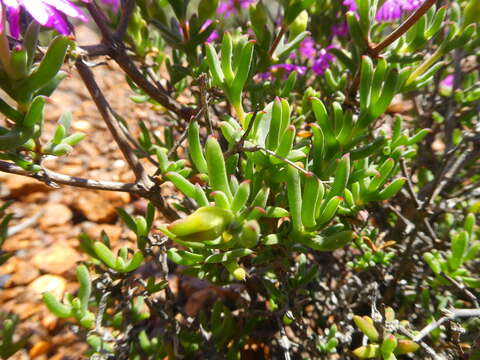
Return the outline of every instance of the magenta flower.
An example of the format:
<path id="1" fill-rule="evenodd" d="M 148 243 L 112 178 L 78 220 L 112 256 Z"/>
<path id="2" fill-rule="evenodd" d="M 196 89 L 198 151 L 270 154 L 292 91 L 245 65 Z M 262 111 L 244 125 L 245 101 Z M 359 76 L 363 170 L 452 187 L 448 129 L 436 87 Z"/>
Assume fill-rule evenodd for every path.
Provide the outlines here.
<path id="1" fill-rule="evenodd" d="M 441 86 L 447 88 L 453 88 L 454 82 L 454 75 L 452 74 L 448 75 L 440 82 L 440 84 Z"/>
<path id="2" fill-rule="evenodd" d="M 300 55 L 308 59 L 312 59 L 313 60 L 316 54 L 315 43 L 315 42 L 312 37 L 306 37 L 300 44 L 299 49 Z"/>
<path id="3" fill-rule="evenodd" d="M 346 21 L 343 22 L 339 24 L 334 24 L 331 29 L 332 35 L 333 36 L 341 37 L 345 37 L 348 34 L 349 30 L 348 25 Z"/>
<path id="4" fill-rule="evenodd" d="M 208 37 L 206 40 L 207 43 L 211 43 L 220 38 L 220 36 L 217 30 L 214 30 Z M 213 23 L 213 22 L 210 18 L 203 23 L 203 24 L 200 29 L 200 33 L 201 32 L 205 31 L 207 27 Z M 183 33 L 182 29 L 180 29 L 182 32 Z"/>
<path id="5" fill-rule="evenodd" d="M 70 28 L 64 16 L 69 16 L 83 21 L 87 21 L 87 18 L 80 9 L 69 0 L 1 0 L 0 5 L 5 6 L 7 10 L 7 17 L 10 27 L 10 32 L 12 36 L 18 38 L 20 31 L 20 12 L 22 7 L 26 11 L 40 24 L 44 26 L 54 28 L 60 33 L 65 35 L 70 33 Z M 84 2 L 90 2 L 90 0 L 81 0 Z"/>
<path id="6" fill-rule="evenodd" d="M 232 15 L 237 13 L 239 9 L 243 8 L 247 8 L 255 1 L 253 0 L 227 0 L 227 1 L 220 3 L 217 9 L 218 14 L 223 14 L 226 18 L 230 17 Z"/>
<path id="7" fill-rule="evenodd" d="M 347 7 L 348 11 L 356 12 L 357 10 L 357 5 L 355 0 L 344 0 L 342 4 Z"/>
<path id="8" fill-rule="evenodd" d="M 328 51 L 336 46 L 330 44 L 327 48 L 320 50 L 318 54 L 319 55 L 318 57 L 315 61 L 312 67 L 312 70 L 318 75 L 322 76 L 335 58 L 334 55 Z"/>
<path id="9" fill-rule="evenodd" d="M 264 80 L 273 80 L 279 73 L 282 77 L 282 79 L 286 79 L 293 71 L 296 71 L 298 75 L 303 76 L 307 72 L 307 67 L 293 64 L 288 64 L 279 64 L 273 65 L 269 67 L 268 72 L 263 73 L 259 73 L 255 76 L 259 79 Z"/>
<path id="10" fill-rule="evenodd" d="M 423 0 L 386 0 L 384 4 L 380 8 L 377 13 L 376 16 L 377 21 L 390 21 L 395 20 L 401 17 L 404 11 L 410 11 L 414 10 L 420 6 L 423 2 Z"/>
<path id="11" fill-rule="evenodd" d="M 216 40 L 220 38 L 220 36 L 217 30 L 214 30 L 209 36 L 206 40 L 207 43 L 211 43 L 216 41 Z"/>
<path id="12" fill-rule="evenodd" d="M 425 0 L 403 0 L 401 1 L 403 10 L 407 11 L 411 11 L 416 9 L 422 5 L 424 1 Z"/>

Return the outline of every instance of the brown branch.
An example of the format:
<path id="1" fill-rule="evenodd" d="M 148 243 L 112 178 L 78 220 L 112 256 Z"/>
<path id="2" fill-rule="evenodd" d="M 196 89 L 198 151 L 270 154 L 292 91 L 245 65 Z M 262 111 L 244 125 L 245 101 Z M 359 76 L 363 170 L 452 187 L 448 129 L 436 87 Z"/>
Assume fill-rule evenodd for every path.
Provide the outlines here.
<path id="1" fill-rule="evenodd" d="M 296 164 L 290 160 L 277 154 L 273 151 L 263 147 L 259 146 L 255 146 L 251 147 L 245 147 L 241 148 L 238 152 L 243 152 L 241 151 L 250 152 L 263 151 L 267 154 L 277 158 L 278 159 L 294 168 L 300 172 L 307 176 L 311 176 L 312 174 L 311 172 L 307 171 Z"/>
<path id="2" fill-rule="evenodd" d="M 169 94 L 163 91 L 154 85 L 144 77 L 127 54 L 127 51 L 124 43 L 116 38 L 109 29 L 104 15 L 95 3 L 90 3 L 85 5 L 102 34 L 104 44 L 109 50 L 108 54 L 121 68 L 132 81 L 153 99 L 167 109 L 185 120 L 189 121 L 195 110 L 189 107 L 185 107 L 169 97 Z"/>
<path id="3" fill-rule="evenodd" d="M 167 154 L 168 157 L 172 156 L 182 144 L 184 142 L 188 135 L 188 123 L 182 134 L 177 140 L 173 146 L 169 151 Z M 194 117 L 191 118 L 189 122 L 191 122 L 198 121 L 206 110 L 207 109 L 202 107 L 197 113 Z"/>
<path id="4" fill-rule="evenodd" d="M 81 50 L 85 51 L 87 56 L 92 57 L 101 56 L 105 56 L 109 54 L 109 50 L 107 46 L 103 44 L 93 44 L 95 45 L 90 45 L 80 46 Z"/>
<path id="5" fill-rule="evenodd" d="M 115 37 L 119 40 L 122 40 L 124 37 L 128 28 L 128 25 L 132 16 L 135 6 L 135 0 L 126 0 L 124 5 L 122 5 L 122 16 L 118 25 L 117 29 L 115 33 Z"/>
<path id="6" fill-rule="evenodd" d="M 210 135 L 213 133 L 213 129 L 211 120 L 209 115 L 208 102 L 207 94 L 208 94 L 207 88 L 208 84 L 208 78 L 206 74 L 205 73 L 200 76 L 199 81 L 200 94 L 201 106 L 204 112 L 204 115 L 205 121 L 207 125 L 208 132 Z"/>
<path id="7" fill-rule="evenodd" d="M 381 51 L 390 45 L 399 38 L 411 28 L 438 0 L 427 0 L 411 15 L 398 27 L 391 33 L 382 41 L 378 44 L 373 47 L 368 49 L 369 55 L 373 57 L 377 57 Z"/>
<path id="8" fill-rule="evenodd" d="M 428 209 L 432 204 L 435 199 L 441 192 L 444 188 L 461 169 L 467 156 L 469 152 L 465 151 L 460 154 L 455 159 L 455 151 L 453 150 L 449 155 L 449 159 L 446 161 L 441 173 L 436 176 L 432 187 L 428 190 L 431 190 L 426 194 L 425 199 L 423 206 L 424 209 Z"/>
<path id="9" fill-rule="evenodd" d="M 415 203 L 418 210 L 422 207 L 422 203 L 418 198 L 413 186 L 412 180 L 410 174 L 407 169 L 405 161 L 406 160 L 402 158 L 400 161 L 401 168 L 403 176 L 407 179 L 407 190 L 411 198 Z"/>
<path id="10" fill-rule="evenodd" d="M 273 55 L 281 40 L 285 34 L 288 28 L 286 25 L 282 25 L 282 26 L 279 33 L 278 33 L 268 52 L 269 57 L 272 58 Z"/>
<path id="11" fill-rule="evenodd" d="M 142 196 L 146 196 L 147 192 L 145 188 L 138 184 L 127 183 L 108 181 L 101 181 L 71 176 L 55 172 L 45 168 L 40 172 L 36 173 L 28 171 L 12 163 L 4 161 L 0 161 L 0 171 L 13 174 L 34 178 L 50 186 L 57 187 L 59 184 L 88 189 L 125 192 L 135 194 Z"/>
<path id="12" fill-rule="evenodd" d="M 224 155 L 226 158 L 234 154 L 242 152 L 244 148 L 244 144 L 249 135 L 253 128 L 254 123 L 258 113 L 258 110 L 255 110 L 249 122 L 248 126 L 246 130 L 239 141 L 234 144 L 233 148 L 225 153 L 225 155 Z"/>
<path id="13" fill-rule="evenodd" d="M 441 271 L 440 275 L 453 284 L 453 286 L 469 299 L 476 308 L 480 308 L 480 304 L 478 302 L 477 298 L 472 292 L 467 289 L 463 283 L 457 281 L 453 278 L 447 274 Z"/>
<path id="14" fill-rule="evenodd" d="M 148 152 L 144 150 L 141 146 L 130 133 L 128 128 L 123 117 L 118 114 L 110 105 L 109 110 L 118 122 L 123 134 L 129 142 L 134 148 L 140 156 L 140 158 L 144 157 L 152 164 L 158 168 L 159 164 Z"/>
<path id="15" fill-rule="evenodd" d="M 137 181 L 141 183 L 148 188 L 151 182 L 143 166 L 131 148 L 117 121 L 111 117 L 109 110 L 109 105 L 107 101 L 95 80 L 92 72 L 82 59 L 78 59 L 76 62 L 76 66 L 82 79 L 88 90 L 102 117 L 119 148 L 135 175 Z"/>

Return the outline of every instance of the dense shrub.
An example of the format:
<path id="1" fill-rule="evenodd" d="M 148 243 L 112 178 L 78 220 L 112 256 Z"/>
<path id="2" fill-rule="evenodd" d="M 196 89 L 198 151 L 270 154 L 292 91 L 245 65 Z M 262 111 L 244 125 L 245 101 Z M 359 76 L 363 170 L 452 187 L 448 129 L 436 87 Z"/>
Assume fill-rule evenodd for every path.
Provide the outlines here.
<path id="1" fill-rule="evenodd" d="M 113 249 L 106 234 L 97 240 L 82 234 L 79 246 L 90 258 L 76 268 L 80 290 L 60 300 L 45 292 L 44 302 L 57 317 L 75 320 L 78 334 L 89 344 L 88 356 L 111 359 L 176 358 L 251 358 L 256 351 L 269 358 L 384 358 L 480 359 L 478 289 L 480 285 L 476 218 L 479 211 L 479 45 L 479 1 L 391 0 L 259 0 L 140 0 L 77 2 L 54 0 L 29 7 L 28 2 L 0 1 L 5 14 L 0 35 L 0 85 L 4 91 L 0 106 L 4 121 L 0 131 L 0 171 L 33 177 L 48 184 L 127 192 L 150 201 L 144 216 L 134 216 L 119 208 L 118 216 L 136 235 L 136 246 Z M 44 133 L 44 104 L 67 74 L 61 69 L 65 62 L 74 65 L 135 177 L 135 183 L 121 183 L 72 177 L 52 172 L 41 163 L 47 156 L 66 157 L 87 134 L 71 133 L 71 113 L 63 113 L 53 134 Z M 138 122 L 139 136 L 107 102 L 89 66 L 98 56 L 117 63 L 131 85 L 133 103 L 151 103 L 170 125 L 156 130 L 149 122 Z M 168 276 L 172 272 L 207 280 L 219 290 L 237 292 L 235 300 L 220 297 L 192 319 L 182 311 L 182 300 L 169 289 Z M 87 21 L 87 13 L 103 38 L 100 44 L 78 47 L 65 15 Z M 2 344 L 11 340 L 14 319 L 6 320 Z M 8 214 L 0 229 L 0 240 L 7 235 Z M 165 192 L 164 182 L 175 186 L 175 194 Z M 146 161 L 154 165 L 156 172 L 147 172 Z M 13 353 L 0 346 L 2 357 Z M 159 225 L 156 214 L 168 221 Z"/>

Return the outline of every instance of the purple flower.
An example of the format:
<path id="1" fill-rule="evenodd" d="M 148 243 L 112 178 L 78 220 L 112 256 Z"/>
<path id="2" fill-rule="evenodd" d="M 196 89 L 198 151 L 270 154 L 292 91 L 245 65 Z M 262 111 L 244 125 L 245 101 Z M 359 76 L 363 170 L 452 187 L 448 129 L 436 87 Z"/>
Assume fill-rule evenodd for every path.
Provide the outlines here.
<path id="1" fill-rule="evenodd" d="M 401 0 L 403 10 L 407 11 L 411 11 L 416 9 L 422 5 L 424 1 L 425 0 Z"/>
<path id="2" fill-rule="evenodd" d="M 320 50 L 318 54 L 318 58 L 315 61 L 312 67 L 312 70 L 318 75 L 322 76 L 330 65 L 331 62 L 335 59 L 334 55 L 329 52 L 330 49 L 336 47 L 333 45 L 329 45 L 327 48 Z"/>
<path id="3" fill-rule="evenodd" d="M 220 36 L 217 30 L 214 30 L 208 37 L 205 41 L 208 43 L 211 43 L 218 39 L 219 39 Z M 200 33 L 201 32 L 205 31 L 207 27 L 211 25 L 214 22 L 210 19 L 207 19 L 203 24 L 200 29 Z M 180 29 L 182 32 L 183 33 L 182 29 Z"/>
<path id="4" fill-rule="evenodd" d="M 206 40 L 207 43 L 211 43 L 215 41 L 220 38 L 220 35 L 219 35 L 217 30 L 214 30 L 209 36 Z"/>
<path id="5" fill-rule="evenodd" d="M 440 84 L 441 86 L 447 88 L 453 88 L 454 82 L 454 75 L 452 74 L 448 75 L 440 82 Z"/>
<path id="6" fill-rule="evenodd" d="M 423 2 L 423 0 L 386 0 L 384 4 L 380 8 L 377 13 L 376 16 L 377 21 L 390 21 L 395 20 L 401 17 L 404 11 L 410 11 L 414 10 L 420 6 Z"/>
<path id="7" fill-rule="evenodd" d="M 308 59 L 312 59 L 316 56 L 315 42 L 312 37 L 306 37 L 300 44 L 299 49 L 300 55 Z"/>
<path id="8" fill-rule="evenodd" d="M 255 0 L 228 0 L 220 3 L 217 9 L 218 14 L 222 14 L 227 18 L 234 14 L 236 14 L 239 8 L 246 8 L 250 6 L 254 1 Z"/>
<path id="9" fill-rule="evenodd" d="M 284 75 L 288 76 L 291 72 L 296 71 L 298 75 L 303 75 L 306 73 L 307 67 L 305 66 L 296 65 L 292 64 L 275 64 L 277 65 L 272 65 L 270 68 L 270 72 L 274 73 L 284 71 L 285 73 Z"/>
<path id="10" fill-rule="evenodd" d="M 18 38 L 20 31 L 20 12 L 22 7 L 39 23 L 44 26 L 54 28 L 60 33 L 65 35 L 70 33 L 70 28 L 64 16 L 69 16 L 83 21 L 87 21 L 87 18 L 80 9 L 69 0 L 0 0 L 0 4 L 3 4 L 7 10 L 7 17 L 9 22 L 11 35 Z M 89 2 L 92 0 L 81 0 L 84 2 Z M 113 2 L 118 0 L 109 0 Z"/>
<path id="11" fill-rule="evenodd" d="M 293 64 L 288 64 L 279 64 L 273 65 L 269 67 L 268 72 L 260 73 L 257 74 L 256 77 L 261 80 L 271 80 L 275 78 L 277 74 L 282 75 L 282 79 L 286 79 L 293 71 L 296 71 L 298 75 L 303 76 L 307 72 L 307 67 Z"/>
<path id="12" fill-rule="evenodd" d="M 401 17 L 403 10 L 398 0 L 387 0 L 380 8 L 377 13 L 375 18 L 379 21 L 389 21 L 397 19 Z"/>
<path id="13" fill-rule="evenodd" d="M 348 25 L 346 21 L 342 22 L 344 23 L 338 24 L 334 24 L 331 29 L 332 35 L 335 36 L 340 37 L 344 37 L 348 34 L 349 30 Z"/>
<path id="14" fill-rule="evenodd" d="M 348 8 L 348 11 L 356 12 L 357 10 L 357 5 L 355 0 L 344 0 L 342 4 Z"/>

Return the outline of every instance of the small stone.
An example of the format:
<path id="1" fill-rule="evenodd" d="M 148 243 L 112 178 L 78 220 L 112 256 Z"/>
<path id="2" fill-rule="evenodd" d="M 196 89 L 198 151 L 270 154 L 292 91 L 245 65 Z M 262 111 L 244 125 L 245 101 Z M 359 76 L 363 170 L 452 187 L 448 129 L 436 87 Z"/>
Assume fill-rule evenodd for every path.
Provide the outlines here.
<path id="1" fill-rule="evenodd" d="M 83 214 L 88 220 L 99 223 L 111 223 L 116 217 L 116 207 L 120 207 L 127 203 L 130 199 L 129 194 L 108 192 L 96 192 L 80 190 L 75 195 L 72 205 L 75 209 Z"/>
<path id="2" fill-rule="evenodd" d="M 59 319 L 59 318 L 49 311 L 45 309 L 45 313 L 41 320 L 41 325 L 46 329 L 50 331 L 53 331 L 57 326 Z"/>
<path id="3" fill-rule="evenodd" d="M 53 274 L 60 275 L 75 267 L 76 262 L 81 259 L 80 255 L 71 246 L 64 244 L 55 244 L 39 252 L 33 257 L 32 261 L 35 266 L 42 271 Z"/>
<path id="4" fill-rule="evenodd" d="M 77 120 L 72 122 L 72 128 L 76 130 L 76 131 L 80 131 L 84 132 L 88 131 L 91 127 L 91 125 L 89 121 L 85 120 Z"/>
<path id="5" fill-rule="evenodd" d="M 54 295 L 57 299 L 61 299 L 63 297 L 66 287 L 66 281 L 63 277 L 55 275 L 51 275 L 47 274 L 39 277 L 31 283 L 28 287 L 29 290 L 34 293 L 36 297 L 40 298 L 42 294 L 48 291 Z"/>
<path id="6" fill-rule="evenodd" d="M 54 203 L 53 204 L 47 203 L 45 207 L 45 211 L 44 215 L 40 219 L 40 225 L 43 230 L 45 230 L 50 227 L 54 226 L 63 225 L 70 221 L 73 215 L 71 210 L 66 206 L 62 204 Z"/>
<path id="7" fill-rule="evenodd" d="M 31 282 L 38 277 L 40 273 L 36 267 L 32 263 L 28 261 L 15 261 L 16 259 L 14 258 L 9 261 L 13 261 L 15 265 L 15 269 L 10 280 L 12 284 L 17 285 L 23 285 L 27 284 Z"/>
<path id="8" fill-rule="evenodd" d="M 36 192 L 46 192 L 52 190 L 47 185 L 33 178 L 10 174 L 3 174 L 0 178 L 1 182 L 9 189 L 9 196 L 15 198 L 21 198 Z"/>
<path id="9" fill-rule="evenodd" d="M 122 233 L 122 229 L 120 225 L 104 224 L 96 224 L 88 223 L 92 226 L 85 227 L 86 234 L 92 238 L 92 239 L 99 240 L 101 235 L 102 231 L 106 231 L 105 232 L 109 238 L 111 244 L 114 245 L 119 240 Z"/>
<path id="10" fill-rule="evenodd" d="M 45 341 L 40 341 L 33 345 L 34 346 L 30 349 L 29 354 L 30 358 L 35 358 L 40 356 L 48 352 L 51 347 L 51 345 L 49 342 Z"/>

